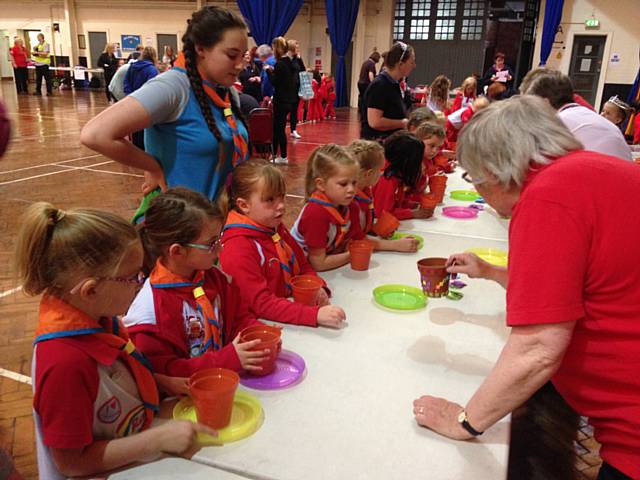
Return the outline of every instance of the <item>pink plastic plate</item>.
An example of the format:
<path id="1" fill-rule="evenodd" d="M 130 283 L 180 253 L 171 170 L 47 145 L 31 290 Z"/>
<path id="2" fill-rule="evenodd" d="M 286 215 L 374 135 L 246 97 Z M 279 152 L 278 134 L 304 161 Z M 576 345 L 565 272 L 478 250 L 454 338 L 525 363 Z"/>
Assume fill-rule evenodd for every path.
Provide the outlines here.
<path id="1" fill-rule="evenodd" d="M 243 371 L 240 376 L 240 383 L 246 387 L 259 390 L 271 390 L 282 389 L 293 385 L 299 383 L 304 373 L 306 366 L 303 358 L 299 355 L 290 351 L 282 350 L 277 357 L 275 369 L 271 374 L 264 376 L 253 376 Z"/>
<path id="2" fill-rule="evenodd" d="M 446 207 L 442 209 L 442 212 L 445 216 L 458 219 L 471 219 L 476 218 L 478 214 L 478 210 L 468 207 L 460 207 L 457 206 L 453 207 Z"/>

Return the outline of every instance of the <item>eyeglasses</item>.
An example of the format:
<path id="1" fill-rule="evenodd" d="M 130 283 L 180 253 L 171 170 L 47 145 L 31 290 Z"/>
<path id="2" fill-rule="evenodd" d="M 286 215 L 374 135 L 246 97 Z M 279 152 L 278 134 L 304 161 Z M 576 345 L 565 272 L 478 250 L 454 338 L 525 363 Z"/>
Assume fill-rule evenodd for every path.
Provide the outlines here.
<path id="1" fill-rule="evenodd" d="M 146 278 L 145 274 L 141 270 L 135 274 L 129 277 L 111 277 L 107 276 L 93 277 L 89 277 L 97 280 L 103 280 L 136 285 L 139 286 L 145 283 Z M 85 278 L 70 290 L 70 294 L 75 294 L 79 291 L 82 286 L 89 278 Z"/>
<path id="2" fill-rule="evenodd" d="M 210 253 L 214 252 L 220 245 L 221 241 L 221 237 L 217 235 L 209 244 L 187 243 L 183 244 L 184 246 L 201 250 L 206 251 Z"/>
<path id="3" fill-rule="evenodd" d="M 462 175 L 462 179 L 469 183 L 476 185 L 478 185 L 486 182 L 484 181 L 478 181 L 473 179 L 468 172 L 465 171 Z"/>

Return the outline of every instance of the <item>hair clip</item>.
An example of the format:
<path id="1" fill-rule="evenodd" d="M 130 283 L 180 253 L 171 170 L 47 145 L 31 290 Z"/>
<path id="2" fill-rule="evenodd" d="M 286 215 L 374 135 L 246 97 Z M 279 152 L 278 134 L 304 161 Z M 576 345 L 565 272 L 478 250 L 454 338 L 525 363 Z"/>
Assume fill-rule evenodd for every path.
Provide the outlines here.
<path id="1" fill-rule="evenodd" d="M 624 101 L 620 100 L 618 95 L 613 95 L 615 96 L 610 97 L 608 101 L 608 102 L 612 103 L 618 107 L 619 108 L 626 112 L 631 110 L 631 107 L 627 104 Z"/>

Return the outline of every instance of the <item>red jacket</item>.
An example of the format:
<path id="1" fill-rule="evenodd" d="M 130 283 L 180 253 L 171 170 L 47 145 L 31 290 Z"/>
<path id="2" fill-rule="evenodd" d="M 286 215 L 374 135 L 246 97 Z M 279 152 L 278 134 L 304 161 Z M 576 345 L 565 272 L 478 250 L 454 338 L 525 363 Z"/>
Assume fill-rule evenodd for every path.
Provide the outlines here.
<path id="1" fill-rule="evenodd" d="M 309 306 L 287 300 L 290 293 L 287 288 L 275 245 L 269 234 L 251 228 L 235 227 L 225 230 L 222 239 L 223 247 L 219 257 L 222 269 L 231 276 L 239 288 L 242 303 L 246 304 L 255 316 L 284 323 L 317 327 L 318 306 Z M 292 249 L 300 268 L 300 274 L 317 275 L 303 251 L 282 223 L 277 230 L 280 236 Z"/>
<path id="2" fill-rule="evenodd" d="M 220 367 L 239 371 L 241 367 L 235 348 L 231 342 L 241 330 L 249 326 L 260 323 L 249 311 L 246 303 L 242 302 L 237 286 L 232 283 L 230 278 L 215 267 L 205 272 L 202 287 L 218 314 L 218 320 L 222 322 L 223 346 L 219 351 L 208 350 L 199 356 L 192 356 L 190 345 L 192 330 L 191 325 L 198 308 L 192 292 L 174 288 L 154 288 L 148 279 L 136 297 L 125 317 L 124 322 L 136 347 L 145 354 L 152 364 L 155 372 L 171 376 L 187 377 L 202 369 Z M 176 276 L 177 283 L 183 280 Z"/>
<path id="3" fill-rule="evenodd" d="M 448 113 L 451 113 L 456 111 L 462 108 L 462 103 L 464 96 L 463 92 L 458 92 L 454 100 L 451 108 Z M 474 95 L 471 97 L 469 97 L 471 102 L 477 97 Z"/>
<path id="4" fill-rule="evenodd" d="M 382 176 L 373 188 L 374 200 L 374 207 L 375 215 L 378 219 L 385 210 L 394 215 L 398 220 L 402 220 L 414 218 L 412 210 L 408 200 L 405 196 L 405 188 L 401 180 L 395 177 L 389 178 Z"/>

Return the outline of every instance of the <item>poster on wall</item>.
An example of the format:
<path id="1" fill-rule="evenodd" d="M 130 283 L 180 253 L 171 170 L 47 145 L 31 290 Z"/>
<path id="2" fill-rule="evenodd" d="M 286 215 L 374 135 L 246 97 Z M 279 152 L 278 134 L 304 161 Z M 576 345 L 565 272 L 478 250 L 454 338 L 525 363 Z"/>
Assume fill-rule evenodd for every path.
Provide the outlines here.
<path id="1" fill-rule="evenodd" d="M 121 35 L 121 45 L 123 51 L 134 51 L 138 45 L 142 44 L 140 35 Z"/>

